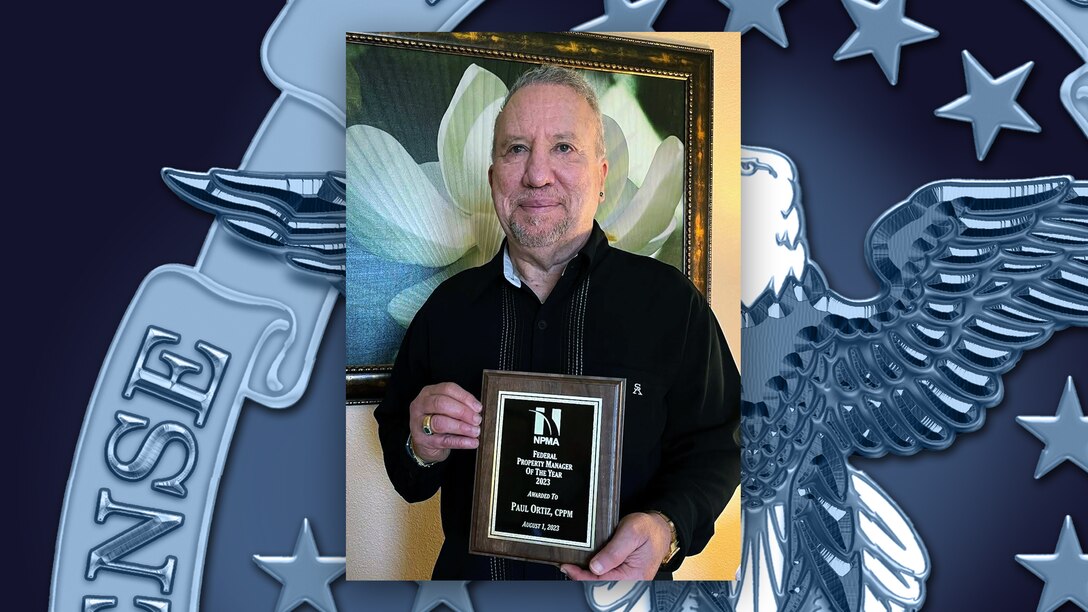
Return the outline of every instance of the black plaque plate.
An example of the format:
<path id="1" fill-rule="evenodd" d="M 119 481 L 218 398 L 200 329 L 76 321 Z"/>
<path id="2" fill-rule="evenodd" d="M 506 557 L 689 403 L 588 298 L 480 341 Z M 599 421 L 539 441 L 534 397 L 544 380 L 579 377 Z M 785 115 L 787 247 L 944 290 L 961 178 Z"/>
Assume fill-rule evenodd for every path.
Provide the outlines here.
<path id="1" fill-rule="evenodd" d="M 585 565 L 611 535 L 618 519 L 619 472 L 621 460 L 624 384 L 623 379 L 493 371 L 484 371 L 483 392 L 484 415 L 478 451 L 470 542 L 472 552 L 537 561 Z"/>

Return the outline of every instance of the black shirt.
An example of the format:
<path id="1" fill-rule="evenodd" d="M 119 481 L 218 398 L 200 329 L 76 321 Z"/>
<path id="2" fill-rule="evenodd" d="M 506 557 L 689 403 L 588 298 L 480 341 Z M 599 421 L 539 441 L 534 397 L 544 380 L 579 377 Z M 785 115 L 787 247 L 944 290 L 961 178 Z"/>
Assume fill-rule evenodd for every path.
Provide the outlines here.
<path id="1" fill-rule="evenodd" d="M 424 386 L 452 381 L 479 399 L 484 368 L 627 378 L 619 515 L 648 510 L 660 510 L 676 524 L 681 549 L 668 568 L 675 569 L 685 555 L 699 553 L 713 534 L 714 521 L 723 510 L 739 480 L 739 450 L 734 436 L 739 420 L 739 377 L 722 333 L 704 297 L 678 270 L 658 261 L 612 248 L 596 223 L 586 245 L 571 262 L 544 303 L 525 285 L 516 288 L 503 274 L 504 246 L 488 264 L 456 274 L 438 287 L 416 315 L 403 340 L 385 398 L 375 411 L 387 471 L 396 490 L 409 502 L 426 500 L 442 487 L 441 512 L 445 540 L 434 571 L 433 579 L 534 579 L 563 577 L 553 566 L 505 560 L 498 565 L 490 558 L 467 553 L 476 450 L 453 450 L 447 460 L 428 468 L 418 466 L 406 451 L 409 405 Z"/>

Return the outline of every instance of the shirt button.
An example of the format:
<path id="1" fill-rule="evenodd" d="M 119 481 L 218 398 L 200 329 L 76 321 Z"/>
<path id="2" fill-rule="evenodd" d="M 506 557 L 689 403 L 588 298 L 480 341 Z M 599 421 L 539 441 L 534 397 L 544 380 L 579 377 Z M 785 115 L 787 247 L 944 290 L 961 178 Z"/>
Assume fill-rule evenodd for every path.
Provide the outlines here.
<path id="1" fill-rule="evenodd" d="M 537 324 L 538 329 L 542 331 L 547 329 L 547 322 L 544 320 L 540 320 Z"/>

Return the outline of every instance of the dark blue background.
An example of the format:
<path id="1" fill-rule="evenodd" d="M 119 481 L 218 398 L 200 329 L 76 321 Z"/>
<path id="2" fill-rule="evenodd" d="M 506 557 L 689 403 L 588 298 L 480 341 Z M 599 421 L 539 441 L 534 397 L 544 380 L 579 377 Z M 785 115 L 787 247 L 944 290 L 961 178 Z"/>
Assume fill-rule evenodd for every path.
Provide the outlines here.
<path id="1" fill-rule="evenodd" d="M 43 5 L 39 13 L 13 13 L 5 21 L 5 145 L 8 171 L 4 229 L 10 259 L 5 267 L 14 289 L 8 289 L 9 321 L 5 345 L 8 394 L 4 410 L 15 419 L 4 426 L 9 473 L 17 480 L 18 502 L 5 504 L 6 529 L 14 534 L 15 575 L 9 577 L 7 609 L 44 609 L 48 596 L 54 547 L 66 481 L 87 404 L 112 337 L 138 285 L 151 270 L 164 263 L 194 263 L 210 225 L 210 216 L 182 203 L 163 186 L 158 173 L 163 166 L 202 170 L 215 166 L 236 168 L 258 125 L 279 93 L 262 74 L 258 53 L 262 37 L 282 6 L 274 2 L 247 6 L 202 0 L 183 4 L 148 3 Z"/>
<path id="2" fill-rule="evenodd" d="M 9 358 L 7 447 L 18 496 L 5 509 L 19 559 L 6 607 L 41 606 L 47 597 L 56 529 L 68 471 L 86 404 L 113 333 L 140 280 L 159 264 L 195 261 L 211 219 L 169 195 L 157 176 L 162 165 L 183 168 L 235 167 L 278 91 L 266 81 L 259 64 L 259 43 L 283 4 L 221 3 L 200 0 L 182 5 L 76 5 L 8 19 L 5 137 L 9 161 L 6 235 L 12 276 Z M 781 149 L 799 165 L 811 252 L 836 290 L 860 298 L 877 290 L 862 256 L 864 232 L 883 211 L 928 181 L 946 178 L 1013 178 L 1067 173 L 1088 180 L 1088 142 L 1059 103 L 1058 86 L 1082 62 L 1050 26 L 1020 0 L 959 2 L 909 0 L 907 15 L 940 31 L 940 38 L 904 48 L 898 87 L 890 87 L 871 56 L 833 63 L 832 55 L 854 29 L 839 1 L 791 0 L 781 10 L 791 45 L 784 51 L 754 30 L 743 38 L 743 142 Z M 1013 561 L 1014 553 L 1052 553 L 1063 516 L 1069 513 L 1088 540 L 1088 475 L 1067 462 L 1039 481 L 1031 479 L 1042 445 L 1012 420 L 1019 414 L 1053 415 L 1066 375 L 1073 375 L 1088 401 L 1087 331 L 1071 329 L 1029 354 L 1006 380 L 1006 398 L 979 432 L 964 436 L 948 451 L 901 458 L 855 461 L 898 501 L 926 542 L 932 565 L 927 610 L 1035 610 L 1043 583 Z M 252 553 L 289 554 L 302 514 L 311 516 L 322 554 L 343 554 L 343 465 L 331 457 L 313 458 L 314 445 L 343 449 L 343 407 L 335 404 L 343 351 L 342 311 L 338 306 L 318 359 L 311 391 L 299 406 L 282 414 L 247 405 L 227 465 L 212 534 L 203 603 L 207 609 L 271 609 L 280 586 L 248 560 Z M 976 162 L 969 124 L 934 118 L 933 110 L 965 93 L 960 50 L 967 49 L 997 77 L 1031 59 L 1037 62 L 1018 101 L 1044 127 L 1041 135 L 1002 130 L 984 163 Z M 464 29 L 565 29 L 600 15 L 601 2 L 489 0 L 460 26 Z M 669 0 L 656 23 L 657 30 L 722 29 L 729 11 L 715 0 Z M 410 606 L 413 584 L 338 585 L 333 589 L 342 610 L 364 602 Z M 495 609 L 516 592 L 499 585 L 471 585 L 476 609 Z M 571 604 L 582 596 L 575 586 L 556 591 Z M 242 500 L 243 480 L 265 493 Z M 246 524 L 264 501 L 271 516 Z M 558 601 L 529 597 L 540 605 L 561 606 Z"/>

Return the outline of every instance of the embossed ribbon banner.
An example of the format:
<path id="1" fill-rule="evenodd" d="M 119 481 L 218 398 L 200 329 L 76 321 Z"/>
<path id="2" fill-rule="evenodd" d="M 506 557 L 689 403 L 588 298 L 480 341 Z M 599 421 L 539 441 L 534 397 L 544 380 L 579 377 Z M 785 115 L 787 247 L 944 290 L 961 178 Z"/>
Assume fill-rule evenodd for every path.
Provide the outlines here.
<path id="1" fill-rule="evenodd" d="M 336 293 L 327 283 L 313 283 L 308 292 L 296 283 L 284 283 L 285 265 L 268 256 L 250 253 L 214 229 L 197 269 L 176 265 L 164 266 L 151 273 L 140 288 L 111 346 L 90 404 L 73 466 L 58 543 L 52 608 L 93 610 L 122 601 L 154 609 L 195 609 L 200 589 L 205 550 L 220 477 L 244 398 L 252 398 L 268 406 L 288 406 L 304 391 L 315 349 Z M 284 286 L 293 288 L 288 295 L 275 295 Z M 256 290 L 256 294 L 240 292 L 231 286 Z"/>

